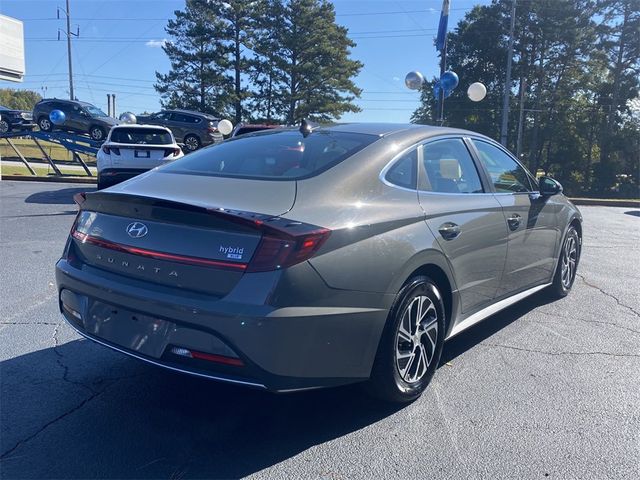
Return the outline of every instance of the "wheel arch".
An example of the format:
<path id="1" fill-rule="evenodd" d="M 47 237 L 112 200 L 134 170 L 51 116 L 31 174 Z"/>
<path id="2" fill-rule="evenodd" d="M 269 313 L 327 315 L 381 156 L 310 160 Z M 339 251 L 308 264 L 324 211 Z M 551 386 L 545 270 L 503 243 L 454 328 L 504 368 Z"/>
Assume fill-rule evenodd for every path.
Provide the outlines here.
<path id="1" fill-rule="evenodd" d="M 448 334 L 453 324 L 459 310 L 457 288 L 455 282 L 449 263 L 443 253 L 435 250 L 428 250 L 419 254 L 410 261 L 401 274 L 397 276 L 397 280 L 392 285 L 393 293 L 397 294 L 406 283 L 414 276 L 423 275 L 429 277 L 436 285 L 442 296 L 446 315 L 446 333 Z"/>

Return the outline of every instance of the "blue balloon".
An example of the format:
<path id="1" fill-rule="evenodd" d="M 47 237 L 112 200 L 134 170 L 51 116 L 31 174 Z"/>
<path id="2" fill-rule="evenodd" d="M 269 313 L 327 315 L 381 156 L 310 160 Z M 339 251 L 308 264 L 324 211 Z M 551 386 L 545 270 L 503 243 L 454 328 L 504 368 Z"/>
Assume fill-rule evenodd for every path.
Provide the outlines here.
<path id="1" fill-rule="evenodd" d="M 65 113 L 63 111 L 59 110 L 54 110 L 49 113 L 49 118 L 52 123 L 56 125 L 61 125 L 65 123 L 66 117 Z"/>
<path id="2" fill-rule="evenodd" d="M 440 80 L 441 86 L 446 90 L 451 91 L 456 88 L 459 82 L 458 76 L 455 72 L 451 71 L 446 71 L 441 75 Z"/>

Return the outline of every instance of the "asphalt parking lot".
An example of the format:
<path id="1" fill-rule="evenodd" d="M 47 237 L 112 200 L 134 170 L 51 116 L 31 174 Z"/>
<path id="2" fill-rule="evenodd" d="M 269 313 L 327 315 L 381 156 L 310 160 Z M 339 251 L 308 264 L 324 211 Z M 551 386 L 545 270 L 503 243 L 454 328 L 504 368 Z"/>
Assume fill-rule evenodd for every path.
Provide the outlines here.
<path id="1" fill-rule="evenodd" d="M 57 308 L 53 267 L 60 254 L 76 210 L 71 196 L 94 186 L 1 181 L 2 217 L 0 221 L 1 274 L 0 357 L 0 477 L 4 478 L 287 478 L 578 478 L 585 479 L 640 479 L 640 211 L 628 208 L 583 207 L 585 236 L 583 254 L 574 290 L 566 299 L 551 303 L 539 294 L 498 314 L 446 344 L 443 361 L 424 397 L 409 406 L 397 407 L 374 402 L 355 387 L 276 396 L 175 374 L 125 357 L 79 337 L 63 323 Z"/>

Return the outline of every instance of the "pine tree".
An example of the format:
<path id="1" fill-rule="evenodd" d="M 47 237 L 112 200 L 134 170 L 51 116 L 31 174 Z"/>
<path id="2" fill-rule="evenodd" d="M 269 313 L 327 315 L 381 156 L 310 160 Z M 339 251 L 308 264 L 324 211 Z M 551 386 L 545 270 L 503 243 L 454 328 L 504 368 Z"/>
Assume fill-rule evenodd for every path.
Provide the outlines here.
<path id="1" fill-rule="evenodd" d="M 362 67 L 361 63 L 350 58 L 350 51 L 356 44 L 347 36 L 347 29 L 336 24 L 334 6 L 326 0 L 270 0 L 266 37 L 264 25 L 257 50 L 263 55 L 261 66 L 254 75 L 262 92 L 266 91 L 269 99 L 266 106 L 267 116 L 276 116 L 291 124 L 302 118 L 309 118 L 318 121 L 326 121 L 340 117 L 344 112 L 360 111 L 352 101 L 362 93 L 352 80 Z"/>
<path id="2" fill-rule="evenodd" d="M 229 44 L 224 41 L 226 25 L 216 15 L 211 3 L 206 0 L 187 0 L 185 11 L 175 11 L 175 19 L 169 20 L 166 30 L 170 38 L 163 47 L 171 63 L 171 70 L 166 75 L 156 72 L 157 82 L 154 87 L 161 95 L 162 107 L 191 109 L 226 117 L 232 99 L 227 93 L 229 89 L 229 79 L 225 74 L 229 64 Z"/>

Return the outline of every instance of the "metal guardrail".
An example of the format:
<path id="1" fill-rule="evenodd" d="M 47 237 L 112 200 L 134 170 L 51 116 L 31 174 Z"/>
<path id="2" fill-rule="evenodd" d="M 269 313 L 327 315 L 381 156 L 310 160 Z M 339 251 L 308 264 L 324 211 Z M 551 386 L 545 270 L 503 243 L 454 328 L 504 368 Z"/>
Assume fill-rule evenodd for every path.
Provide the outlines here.
<path id="1" fill-rule="evenodd" d="M 55 162 L 46 152 L 40 141 L 44 141 L 60 145 L 71 152 L 73 160 L 80 164 L 88 176 L 93 176 L 89 168 L 79 154 L 81 153 L 94 156 L 96 155 L 102 143 L 93 140 L 86 136 L 60 131 L 54 131 L 50 132 L 25 130 L 23 131 L 13 131 L 6 133 L 0 135 L 0 140 L 4 139 L 13 150 L 32 175 L 36 175 L 35 171 L 29 163 L 25 156 L 21 153 L 18 147 L 11 139 L 18 137 L 26 137 L 31 139 L 43 154 L 43 158 L 48 162 L 53 169 L 56 175 L 62 176 L 63 175 Z"/>

